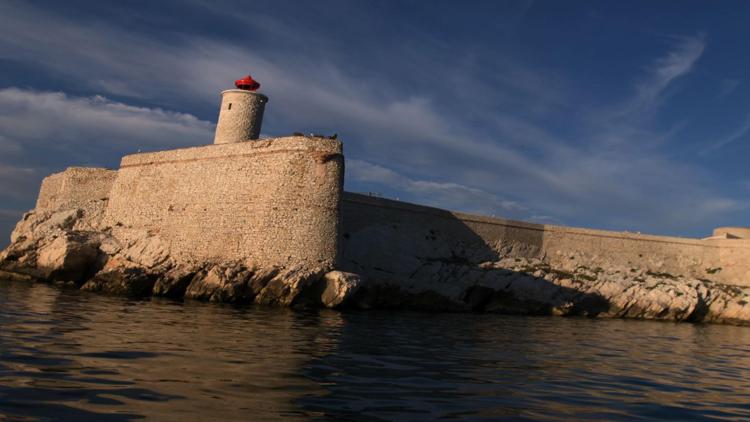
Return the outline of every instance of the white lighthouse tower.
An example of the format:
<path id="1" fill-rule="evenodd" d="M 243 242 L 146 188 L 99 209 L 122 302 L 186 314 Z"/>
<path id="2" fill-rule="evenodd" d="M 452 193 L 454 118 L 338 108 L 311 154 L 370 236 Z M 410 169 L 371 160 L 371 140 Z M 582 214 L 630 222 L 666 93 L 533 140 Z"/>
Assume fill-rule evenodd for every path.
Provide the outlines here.
<path id="1" fill-rule="evenodd" d="M 222 92 L 222 101 L 217 125 L 215 133 L 214 144 L 234 143 L 255 140 L 259 138 L 265 105 L 268 101 L 268 97 L 256 91 L 261 85 L 248 74 L 247 76 L 234 82 L 237 89 L 226 90 Z"/>

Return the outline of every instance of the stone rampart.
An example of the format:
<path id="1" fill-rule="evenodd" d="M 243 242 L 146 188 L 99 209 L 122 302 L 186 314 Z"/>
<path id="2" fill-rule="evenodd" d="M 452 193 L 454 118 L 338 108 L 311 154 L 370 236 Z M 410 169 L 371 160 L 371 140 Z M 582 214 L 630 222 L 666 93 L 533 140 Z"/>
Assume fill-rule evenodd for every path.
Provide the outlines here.
<path id="1" fill-rule="evenodd" d="M 421 265 L 434 261 L 466 261 L 478 263 L 504 256 L 531 258 L 542 258 L 557 268 L 574 268 L 581 265 L 593 268 L 644 268 L 656 274 L 667 276 L 678 275 L 744 286 L 750 285 L 750 240 L 736 239 L 709 239 L 705 240 L 647 235 L 536 224 L 459 213 L 347 192 L 344 196 L 342 211 L 343 254 L 342 265 L 345 269 L 379 277 L 407 278 Z"/>
<path id="2" fill-rule="evenodd" d="M 36 209 L 50 209 L 55 210 L 77 208 L 85 208 L 89 203 L 107 198 L 117 175 L 116 171 L 102 168 L 70 167 L 63 171 L 47 176 L 42 182 L 36 205 Z"/>
<path id="3" fill-rule="evenodd" d="M 351 193 L 342 194 L 343 168 L 342 146 L 339 141 L 321 138 L 291 137 L 268 140 L 216 145 L 124 156 L 119 172 L 105 169 L 73 167 L 44 178 L 37 203 L 39 209 L 85 208 L 94 204 L 107 207 L 103 224 L 123 233 L 132 228 L 146 230 L 163 238 L 177 258 L 192 260 L 222 260 L 249 259 L 259 265 L 339 266 L 346 270 L 381 277 L 404 278 L 431 262 L 468 262 L 476 264 L 504 257 L 541 258 L 556 268 L 573 270 L 577 267 L 643 269 L 662 276 L 677 275 L 750 287 L 750 241 L 744 228 L 720 228 L 714 237 L 701 240 L 536 224 L 451 212 L 434 208 Z"/>
<path id="4" fill-rule="evenodd" d="M 116 231 L 120 227 L 150 230 L 168 242 L 172 254 L 182 259 L 217 260 L 248 259 L 261 266 L 280 265 L 332 266 L 337 258 L 339 213 L 343 172 L 342 147 L 339 141 L 321 138 L 288 137 L 259 141 L 214 145 L 124 156 L 113 188 L 104 222 Z"/>
<path id="5" fill-rule="evenodd" d="M 714 229 L 713 234 L 716 237 L 721 237 L 733 239 L 750 239 L 750 227 L 721 227 Z"/>

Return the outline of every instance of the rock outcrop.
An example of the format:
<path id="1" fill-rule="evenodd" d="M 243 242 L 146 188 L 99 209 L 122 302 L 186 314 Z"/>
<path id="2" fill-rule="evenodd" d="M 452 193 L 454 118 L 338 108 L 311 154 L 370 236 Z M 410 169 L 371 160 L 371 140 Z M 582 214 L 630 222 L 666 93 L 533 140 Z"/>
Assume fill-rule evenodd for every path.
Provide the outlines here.
<path id="1" fill-rule="evenodd" d="M 476 266 L 446 262 L 427 262 L 409 279 L 369 282 L 356 300 L 360 306 L 393 307 L 405 307 L 421 309 L 443 309 L 511 314 L 633 318 L 677 321 L 712 322 L 743 324 L 750 323 L 750 289 L 725 285 L 707 280 L 699 280 L 634 268 L 590 268 L 580 265 L 572 269 L 552 268 L 542 260 L 521 258 L 507 258 L 494 262 L 486 262 Z"/>
<path id="2" fill-rule="evenodd" d="M 321 296 L 321 302 L 323 306 L 331 308 L 350 306 L 356 305 L 351 299 L 356 297 L 359 290 L 364 284 L 362 277 L 357 274 L 339 271 L 332 271 L 324 275 L 323 280 L 323 286 Z"/>
<path id="3" fill-rule="evenodd" d="M 259 268 L 247 262 L 181 262 L 172 257 L 168 246 L 156 235 L 144 230 L 100 227 L 102 206 L 87 206 L 83 209 L 55 211 L 49 210 L 33 210 L 23 216 L 12 235 L 12 244 L 0 254 L 0 276 L 7 278 L 64 283 L 77 286 L 82 290 L 135 297 L 160 296 L 242 304 L 256 303 L 288 306 L 302 304 L 319 306 L 326 268 Z"/>
<path id="4" fill-rule="evenodd" d="M 262 268 L 250 262 L 186 262 L 175 259 L 157 234 L 135 229 L 101 227 L 103 204 L 94 203 L 83 208 L 57 211 L 41 209 L 26 213 L 11 236 L 12 244 L 0 254 L 0 277 L 22 281 L 41 281 L 63 283 L 89 291 L 137 297 L 159 296 L 230 303 L 341 308 L 377 308 L 488 312 L 518 314 L 637 318 L 659 320 L 750 324 L 750 289 L 636 268 L 591 268 L 581 265 L 554 268 L 545 260 L 510 256 L 477 264 L 467 260 L 425 260 L 409 276 L 366 277 L 325 267 L 307 268 L 302 266 Z"/>

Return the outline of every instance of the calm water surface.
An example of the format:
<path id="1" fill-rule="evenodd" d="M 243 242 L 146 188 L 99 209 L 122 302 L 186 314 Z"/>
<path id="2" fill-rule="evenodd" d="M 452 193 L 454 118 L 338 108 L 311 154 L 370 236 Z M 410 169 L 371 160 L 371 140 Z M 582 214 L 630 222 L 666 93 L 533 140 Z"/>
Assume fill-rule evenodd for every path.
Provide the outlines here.
<path id="1" fill-rule="evenodd" d="M 164 420 L 319 420 L 330 417 L 342 420 L 373 421 L 449 420 L 694 419 L 743 420 L 750 418 L 750 327 L 678 324 L 634 321 L 458 314 L 432 314 L 378 311 L 342 313 L 331 311 L 300 312 L 285 309 L 239 308 L 211 304 L 129 300 L 52 287 L 0 281 L 0 420 L 133 420 L 142 418 Z"/>

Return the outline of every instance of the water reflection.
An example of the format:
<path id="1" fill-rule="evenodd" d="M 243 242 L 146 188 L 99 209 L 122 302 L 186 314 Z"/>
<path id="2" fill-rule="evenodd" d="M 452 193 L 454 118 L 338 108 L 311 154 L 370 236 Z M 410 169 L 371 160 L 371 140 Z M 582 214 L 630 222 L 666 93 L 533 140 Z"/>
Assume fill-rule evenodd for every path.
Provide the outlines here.
<path id="1" fill-rule="evenodd" d="M 341 322 L 340 313 L 330 312 L 307 315 L 280 309 L 240 309 L 197 303 L 133 301 L 33 285 L 0 282 L 0 363 L 0 414 L 73 419 L 130 419 L 143 415 L 172 419 L 193 419 L 198 415 L 220 419 L 246 418 L 251 415 L 265 419 L 306 416 L 289 400 L 299 394 L 322 394 L 317 384 L 299 376 L 299 370 L 306 361 L 334 349 Z"/>
<path id="2" fill-rule="evenodd" d="M 737 419 L 750 417 L 750 328 L 629 321 L 515 317 L 468 314 L 432 314 L 401 312 L 304 312 L 270 308 L 240 308 L 191 302 L 134 301 L 45 286 L 0 281 L 0 414 L 13 418 L 89 420 L 130 420 L 145 417 L 163 420 L 313 420 L 328 417 L 362 420 L 495 420 L 499 418 L 552 420 L 656 418 L 693 419 Z"/>

